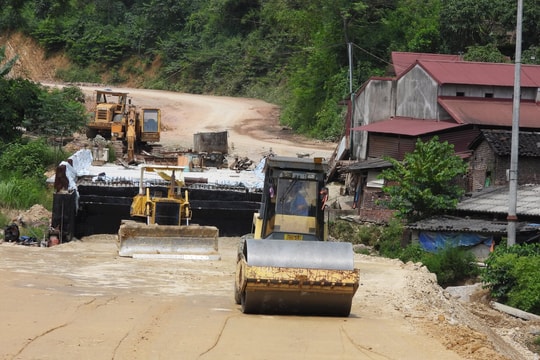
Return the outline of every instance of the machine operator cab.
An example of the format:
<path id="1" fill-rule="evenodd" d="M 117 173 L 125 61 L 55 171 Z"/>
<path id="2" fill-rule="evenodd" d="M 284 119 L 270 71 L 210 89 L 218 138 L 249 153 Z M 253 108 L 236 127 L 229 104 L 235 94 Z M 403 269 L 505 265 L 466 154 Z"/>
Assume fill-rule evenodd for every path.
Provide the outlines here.
<path id="1" fill-rule="evenodd" d="M 262 239 L 318 241 L 326 239 L 326 225 L 324 221 L 324 211 L 326 196 L 324 185 L 325 172 L 312 169 L 300 169 L 296 170 L 273 168 L 272 159 L 268 159 L 265 181 L 263 200 L 259 214 L 256 213 L 254 237 Z"/>

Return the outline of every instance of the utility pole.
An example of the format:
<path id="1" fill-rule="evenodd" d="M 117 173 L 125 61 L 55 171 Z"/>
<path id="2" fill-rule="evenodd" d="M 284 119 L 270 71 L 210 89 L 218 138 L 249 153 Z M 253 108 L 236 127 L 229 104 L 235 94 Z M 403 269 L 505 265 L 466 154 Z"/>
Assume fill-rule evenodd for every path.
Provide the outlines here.
<path id="1" fill-rule="evenodd" d="M 352 156 L 354 143 L 353 138 L 353 133 L 352 129 L 354 126 L 353 122 L 354 116 L 354 103 L 353 80 L 353 58 L 352 43 L 347 41 L 348 56 L 349 68 L 349 83 L 350 105 L 350 134 L 349 132 L 350 140 L 350 144 L 349 157 L 352 158 L 355 156 Z"/>
<path id="2" fill-rule="evenodd" d="M 519 126 L 520 106 L 521 88 L 520 84 L 521 62 L 522 22 L 522 16 L 523 0 L 518 0 L 517 5 L 516 45 L 515 50 L 515 63 L 513 103 L 512 130 L 511 154 L 509 176 L 509 207 L 507 219 L 507 242 L 508 246 L 513 246 L 516 242 L 517 208 L 518 167 L 519 147 Z"/>

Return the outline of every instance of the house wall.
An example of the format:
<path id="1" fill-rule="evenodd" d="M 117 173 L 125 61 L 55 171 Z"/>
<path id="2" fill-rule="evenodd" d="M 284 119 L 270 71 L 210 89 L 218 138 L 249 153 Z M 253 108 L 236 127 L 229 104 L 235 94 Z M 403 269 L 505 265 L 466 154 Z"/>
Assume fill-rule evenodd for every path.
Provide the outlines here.
<path id="1" fill-rule="evenodd" d="M 489 86 L 470 85 L 452 84 L 445 84 L 440 87 L 439 92 L 439 96 L 457 96 L 458 93 L 462 93 L 464 97 L 489 97 L 485 94 L 492 94 L 488 96 L 497 99 L 513 99 L 513 87 Z M 537 88 L 521 88 L 521 100 L 536 100 L 537 94 Z"/>
<path id="2" fill-rule="evenodd" d="M 355 98 L 353 110 L 353 120 L 352 127 L 365 125 L 389 118 L 395 114 L 395 84 L 394 80 L 386 79 L 371 79 L 366 84 L 363 91 Z M 353 131 L 351 135 L 354 146 L 351 153 L 353 159 L 366 159 L 367 155 L 367 133 L 364 131 Z"/>
<path id="3" fill-rule="evenodd" d="M 441 142 L 447 141 L 450 144 L 454 144 L 454 151 L 457 153 L 461 153 L 469 151 L 470 145 L 480 134 L 480 130 L 475 128 L 467 128 L 460 130 L 453 130 L 442 133 L 437 134 Z M 433 136 L 424 136 L 421 140 L 425 142 L 430 140 Z"/>
<path id="4" fill-rule="evenodd" d="M 540 159 L 535 157 L 520 157 L 518 165 L 518 184 L 540 184 Z"/>
<path id="5" fill-rule="evenodd" d="M 416 139 L 411 137 L 403 138 L 389 135 L 387 136 L 373 133 L 369 136 L 368 153 L 368 157 L 373 158 L 383 158 L 384 156 L 388 156 L 398 160 L 402 160 L 405 154 L 405 153 L 414 151 Z"/>
<path id="6" fill-rule="evenodd" d="M 512 99 L 513 95 L 513 88 L 502 87 L 496 86 L 482 86 L 470 85 L 450 84 L 446 84 L 440 87 L 440 96 L 457 96 L 458 93 L 462 93 L 464 97 L 481 97 L 479 98 L 488 97 L 486 94 L 491 94 L 491 97 L 495 98 L 504 99 Z"/>
<path id="7" fill-rule="evenodd" d="M 495 179 L 495 156 L 489 144 L 484 140 L 475 150 L 473 155 L 470 160 L 469 165 L 469 191 L 475 191 L 480 190 L 493 184 Z"/>
<path id="8" fill-rule="evenodd" d="M 483 140 L 476 148 L 473 155 L 470 160 L 469 173 L 469 187 L 468 191 L 476 191 L 492 185 L 497 186 L 508 185 L 507 171 L 510 167 L 510 156 L 497 156 L 487 141 Z M 520 157 L 518 163 L 518 184 L 536 184 L 540 183 L 540 159 L 533 157 Z"/>
<path id="9" fill-rule="evenodd" d="M 394 212 L 394 211 L 387 208 L 383 206 L 377 204 L 377 201 L 385 198 L 388 196 L 379 188 L 374 188 L 364 187 L 359 206 L 358 207 L 358 215 L 361 220 L 366 221 L 378 223 L 387 223 L 391 218 Z"/>
<path id="10" fill-rule="evenodd" d="M 417 118 L 420 119 L 439 119 L 439 112 L 437 100 L 438 92 L 438 84 L 421 68 L 417 65 L 397 81 L 396 104 L 396 116 Z"/>
<path id="11" fill-rule="evenodd" d="M 531 184 L 536 184 L 540 183 L 540 160 L 536 157 L 520 157 L 518 163 L 518 185 Z M 510 156 L 496 156 L 494 166 L 495 171 L 494 185 L 508 185 L 507 175 L 507 171 L 510 167 Z"/>

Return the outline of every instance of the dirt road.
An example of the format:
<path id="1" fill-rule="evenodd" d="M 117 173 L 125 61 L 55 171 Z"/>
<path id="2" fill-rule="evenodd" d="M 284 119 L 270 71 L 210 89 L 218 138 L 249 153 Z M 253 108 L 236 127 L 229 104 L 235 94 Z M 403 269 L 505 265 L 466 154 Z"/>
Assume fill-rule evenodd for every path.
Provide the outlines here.
<path id="1" fill-rule="evenodd" d="M 362 284 L 355 298 L 351 315 L 347 318 L 300 317 L 243 315 L 232 298 L 235 251 L 238 238 L 221 238 L 219 243 L 222 260 L 214 262 L 118 258 L 114 235 L 100 235 L 50 248 L 32 248 L 7 244 L 0 245 L 0 317 L 0 351 L 3 359 L 420 359 L 463 359 L 461 355 L 425 329 L 422 323 L 427 322 L 442 329 L 448 325 L 446 308 L 430 309 L 420 313 L 415 309 L 419 302 L 412 303 L 409 293 L 419 286 L 432 297 L 442 296 L 434 284 L 432 275 L 415 266 L 403 266 L 397 262 L 358 255 L 356 261 L 362 273 Z M 482 335 L 454 325 L 457 332 L 462 331 L 463 340 L 459 345 L 473 353 L 475 359 L 501 359 Z"/>
<path id="2" fill-rule="evenodd" d="M 300 153 L 329 158 L 336 147 L 335 143 L 312 140 L 294 134 L 291 130 L 279 125 L 279 108 L 275 105 L 257 99 L 226 97 L 217 97 L 153 90 L 125 88 L 114 88 L 114 90 L 128 92 L 135 105 L 142 107 L 156 107 L 161 109 L 163 130 L 160 143 L 166 146 L 181 148 L 193 148 L 193 135 L 200 132 L 216 132 L 227 131 L 229 135 L 230 156 L 250 157 L 256 160 L 271 151 L 281 156 L 296 156 Z M 87 103 L 91 103 L 93 90 L 104 87 L 88 86 L 80 86 L 87 96 Z"/>

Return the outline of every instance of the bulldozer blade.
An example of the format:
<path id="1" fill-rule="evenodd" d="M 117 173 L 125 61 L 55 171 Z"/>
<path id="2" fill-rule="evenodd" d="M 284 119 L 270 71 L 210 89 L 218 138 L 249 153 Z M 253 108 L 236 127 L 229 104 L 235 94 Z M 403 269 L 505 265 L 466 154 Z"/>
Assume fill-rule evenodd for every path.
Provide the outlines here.
<path id="1" fill-rule="evenodd" d="M 197 260 L 220 260 L 220 256 L 218 252 L 218 228 L 211 226 L 187 225 L 183 226 L 150 224 L 150 225 L 133 221 L 123 221 L 118 231 L 119 251 L 119 256 L 138 258 L 155 258 Z"/>

